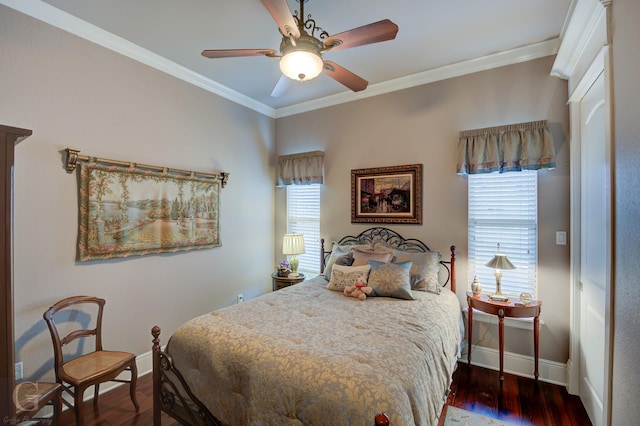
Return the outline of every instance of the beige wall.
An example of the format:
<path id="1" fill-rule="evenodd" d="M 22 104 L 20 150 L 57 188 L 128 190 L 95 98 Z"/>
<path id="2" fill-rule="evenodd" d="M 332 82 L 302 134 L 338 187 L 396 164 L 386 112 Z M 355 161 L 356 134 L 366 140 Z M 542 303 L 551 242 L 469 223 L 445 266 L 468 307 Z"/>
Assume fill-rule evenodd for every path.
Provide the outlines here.
<path id="1" fill-rule="evenodd" d="M 467 287 L 467 183 L 465 178 L 455 174 L 455 158 L 459 131 L 463 130 L 544 119 L 549 121 L 554 138 L 558 161 L 557 169 L 539 173 L 539 296 L 543 301 L 540 356 L 545 360 L 567 363 L 569 346 L 569 247 L 555 245 L 555 231 L 569 229 L 569 161 L 567 89 L 566 82 L 549 75 L 554 57 L 541 59 L 464 76 L 311 112 L 278 119 L 276 123 L 277 147 L 278 155 L 311 150 L 324 150 L 326 183 L 322 191 L 321 233 L 325 239 L 335 239 L 345 235 L 354 235 L 370 226 L 350 223 L 350 169 L 420 163 L 424 164 L 423 225 L 390 225 L 403 236 L 421 238 L 434 249 L 447 254 L 449 245 L 456 244 L 458 251 L 458 298 L 466 305 L 464 298 Z M 506 334 L 506 351 L 533 355 L 532 333 L 525 329 L 507 329 Z M 284 234 L 285 190 L 276 189 L 276 235 Z M 484 335 L 481 346 L 497 347 L 497 332 L 495 326 L 479 325 L 475 337 Z"/>
<path id="2" fill-rule="evenodd" d="M 451 243 L 458 247 L 459 299 L 463 302 L 466 289 L 466 180 L 453 172 L 459 130 L 542 119 L 549 120 L 555 140 L 559 168 L 539 175 L 540 258 L 539 295 L 544 300 L 541 357 L 564 364 L 568 357 L 568 246 L 555 246 L 555 230 L 568 230 L 568 123 L 565 81 L 548 76 L 553 58 L 546 58 L 452 79 L 274 121 L 152 69 L 1 6 L 0 23 L 0 50 L 13 59 L 0 65 L 0 114 L 3 124 L 33 129 L 34 135 L 18 146 L 16 164 L 15 213 L 15 262 L 16 359 L 25 362 L 25 375 L 32 380 L 50 376 L 51 351 L 41 314 L 54 301 L 72 294 L 94 294 L 108 299 L 106 343 L 141 354 L 149 350 L 149 329 L 155 322 L 163 327 L 165 338 L 185 319 L 233 303 L 239 291 L 252 298 L 269 290 L 268 274 L 278 256 L 277 246 L 284 229 L 284 189 L 275 189 L 275 219 L 273 178 L 274 134 L 278 140 L 277 155 L 317 149 L 325 150 L 326 184 L 322 193 L 322 235 L 329 239 L 359 232 L 369 226 L 350 224 L 350 169 L 418 163 L 425 167 L 423 225 L 390 226 L 401 234 L 425 240 L 433 248 L 446 254 Z M 80 149 L 83 154 L 205 171 L 230 171 L 230 184 L 221 192 L 223 247 L 209 250 L 88 263 L 75 263 L 77 224 L 77 181 L 63 170 L 60 151 L 69 146 Z M 507 330 L 507 351 L 532 354 L 531 333 L 525 329 Z M 481 345 L 497 347 L 496 329 L 489 326 Z"/>
<path id="3" fill-rule="evenodd" d="M 18 146 L 16 160 L 14 269 L 17 361 L 24 361 L 27 379 L 51 378 L 51 347 L 40 315 L 55 300 L 73 294 L 92 294 L 108 298 L 106 344 L 140 353 L 148 351 L 150 325 L 159 323 L 167 337 L 181 322 L 197 314 L 232 303 L 240 290 L 249 298 L 268 290 L 270 284 L 264 277 L 279 256 L 273 249 L 284 229 L 283 190 L 276 190 L 276 216 L 274 222 L 272 165 L 274 137 L 274 121 L 1 6 L 0 8 L 0 120 L 3 124 L 33 129 L 34 135 Z M 540 296 L 544 301 L 541 357 L 565 363 L 568 355 L 568 247 L 554 246 L 554 231 L 568 228 L 568 160 L 566 90 L 561 81 L 548 76 L 552 58 L 548 58 L 431 84 L 387 95 L 277 120 L 278 154 L 317 149 L 326 150 L 327 184 L 323 190 L 322 233 L 328 239 L 367 228 L 350 223 L 349 169 L 420 162 L 425 165 L 424 222 L 423 226 L 391 226 L 402 234 L 419 237 L 444 253 L 452 242 L 459 248 L 459 296 L 462 301 L 466 282 L 466 181 L 452 172 L 458 130 L 546 118 L 551 122 L 559 158 L 558 170 L 540 175 Z M 231 172 L 230 184 L 222 192 L 223 247 L 204 251 L 80 264 L 74 262 L 77 230 L 76 178 L 63 172 L 60 151 L 69 145 L 87 154 L 197 170 Z M 638 252 L 637 235 L 639 187 L 636 170 L 639 157 L 638 117 L 640 93 L 637 81 L 640 4 L 635 0 L 615 0 L 612 7 L 615 188 L 615 266 L 612 424 L 632 424 L 636 417 L 638 334 Z M 507 330 L 508 350 L 519 352 L 516 342 L 530 348 L 529 334 L 520 330 Z M 495 333 L 491 328 L 483 343 L 495 347 Z"/>
<path id="4" fill-rule="evenodd" d="M 160 324 L 165 340 L 176 327 L 189 318 L 235 302 L 236 294 L 242 292 L 249 299 L 270 290 L 269 272 L 273 269 L 273 171 L 274 120 L 221 98 L 148 67 L 0 5 L 0 120 L 2 124 L 33 129 L 33 136 L 17 146 L 15 171 L 14 246 L 14 269 L 16 361 L 24 361 L 25 377 L 34 380 L 52 377 L 52 347 L 42 314 L 53 302 L 71 295 L 86 294 L 107 298 L 105 346 L 143 354 L 151 349 L 150 327 Z M 77 228 L 77 178 L 64 170 L 60 151 L 67 147 L 79 148 L 82 154 L 206 172 L 229 171 L 231 180 L 221 194 L 221 248 L 168 255 L 155 255 L 108 261 L 75 263 Z"/>
<path id="5" fill-rule="evenodd" d="M 640 274 L 640 247 L 638 233 L 640 222 L 640 179 L 638 175 L 638 164 L 640 160 L 640 87 L 638 76 L 640 57 L 638 46 L 640 39 L 640 3 L 636 0 L 614 0 L 612 4 L 612 41 L 613 122 L 614 138 L 613 145 L 614 189 L 614 277 L 613 300 L 613 369 L 612 376 L 613 384 L 611 412 L 613 425 L 628 425 L 637 423 L 638 413 L 638 396 L 640 392 L 640 374 L 637 366 L 640 349 L 640 316 L 637 311 L 640 298 L 640 286 L 637 281 Z"/>

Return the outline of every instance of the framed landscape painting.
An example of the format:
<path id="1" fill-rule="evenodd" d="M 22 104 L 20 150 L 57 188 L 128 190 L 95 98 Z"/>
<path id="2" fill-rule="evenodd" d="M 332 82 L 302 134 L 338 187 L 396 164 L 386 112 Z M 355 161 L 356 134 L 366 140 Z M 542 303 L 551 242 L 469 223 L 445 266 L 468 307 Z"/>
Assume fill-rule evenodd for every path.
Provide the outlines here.
<path id="1" fill-rule="evenodd" d="M 414 164 L 413 165 L 395 166 L 351 170 L 352 184 L 352 208 L 351 223 L 381 223 L 422 224 L 422 164 Z"/>

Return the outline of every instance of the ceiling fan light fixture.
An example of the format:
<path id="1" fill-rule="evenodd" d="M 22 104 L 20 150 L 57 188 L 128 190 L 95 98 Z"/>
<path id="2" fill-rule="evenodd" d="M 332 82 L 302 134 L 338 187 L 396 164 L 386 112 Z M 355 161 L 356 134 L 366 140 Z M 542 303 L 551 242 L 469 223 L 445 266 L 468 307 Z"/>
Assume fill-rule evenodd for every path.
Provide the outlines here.
<path id="1" fill-rule="evenodd" d="M 280 68 L 283 74 L 289 78 L 298 81 L 307 81 L 316 77 L 322 72 L 324 65 L 320 52 L 322 45 L 317 39 L 306 34 L 302 34 L 300 38 L 296 40 L 292 40 L 288 37 L 283 37 L 280 50 L 282 54 L 280 62 Z"/>
<path id="2" fill-rule="evenodd" d="M 322 72 L 323 66 L 323 61 L 318 55 L 308 51 L 301 50 L 290 52 L 283 56 L 280 62 L 280 69 L 284 75 L 291 79 L 299 81 L 307 81 L 316 77 Z"/>
<path id="3" fill-rule="evenodd" d="M 275 97 L 281 93 L 287 79 L 301 82 L 311 80 L 323 73 L 354 92 L 365 90 L 369 84 L 366 80 L 332 61 L 324 61 L 322 55 L 330 50 L 336 50 L 376 43 L 394 39 L 398 31 L 398 26 L 389 19 L 385 19 L 335 34 L 331 35 L 317 25 L 315 19 L 304 13 L 304 4 L 309 0 L 296 0 L 300 5 L 299 10 L 292 15 L 286 0 L 262 0 L 263 5 L 271 15 L 277 25 L 282 37 L 279 56 L 274 49 L 218 49 L 201 51 L 202 56 L 209 58 L 227 58 L 247 56 L 262 56 L 272 58 L 280 58 L 280 67 L 282 74 L 270 96 Z"/>

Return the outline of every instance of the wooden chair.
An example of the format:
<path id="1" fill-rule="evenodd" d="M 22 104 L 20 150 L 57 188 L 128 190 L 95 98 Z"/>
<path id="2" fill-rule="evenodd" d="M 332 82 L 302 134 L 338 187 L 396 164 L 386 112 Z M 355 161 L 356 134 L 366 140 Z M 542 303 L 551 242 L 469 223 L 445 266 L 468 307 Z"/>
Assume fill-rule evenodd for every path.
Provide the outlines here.
<path id="1" fill-rule="evenodd" d="M 62 397 L 62 403 L 75 410 L 76 425 L 82 425 L 84 420 L 83 403 L 84 392 L 89 386 L 94 386 L 94 411 L 97 407 L 100 383 L 112 381 L 130 383 L 130 396 L 136 412 L 140 411 L 136 397 L 137 368 L 134 353 L 102 350 L 102 320 L 105 300 L 100 298 L 87 296 L 75 296 L 61 300 L 49 308 L 43 315 L 50 331 L 54 349 L 54 366 L 56 381 L 62 385 L 62 390 L 70 394 L 74 401 L 73 405 Z M 64 353 L 63 348 L 70 343 L 78 340 L 78 348 L 91 337 L 95 342 L 95 350 L 73 358 L 69 355 Z M 91 313 L 98 312 L 94 320 L 85 320 L 86 324 L 76 324 L 78 318 L 82 318 L 83 313 L 87 315 L 87 310 L 92 308 Z M 130 380 L 116 379 L 119 374 L 128 369 L 131 373 Z M 58 330 L 64 330 L 69 333 L 61 338 Z M 95 323 L 95 328 L 90 328 L 89 323 Z M 55 320 L 56 316 L 60 320 L 58 325 Z"/>

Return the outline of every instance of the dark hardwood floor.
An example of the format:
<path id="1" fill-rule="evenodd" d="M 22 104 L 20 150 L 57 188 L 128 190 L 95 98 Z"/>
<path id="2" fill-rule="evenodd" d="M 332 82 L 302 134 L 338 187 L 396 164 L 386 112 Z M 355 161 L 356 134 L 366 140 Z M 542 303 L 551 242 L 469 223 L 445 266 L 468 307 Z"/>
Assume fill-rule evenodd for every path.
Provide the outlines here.
<path id="1" fill-rule="evenodd" d="M 505 373 L 505 379 L 500 393 L 499 375 L 497 371 L 475 366 L 468 367 L 466 363 L 460 362 L 454 374 L 450 393 L 440 419 L 439 425 L 443 425 L 447 407 L 452 406 L 510 423 L 521 426 L 539 425 L 552 426 L 590 426 L 591 422 L 578 396 L 569 395 L 565 387 L 531 379 Z"/>
<path id="2" fill-rule="evenodd" d="M 439 426 L 443 425 L 447 406 L 453 406 L 521 426 L 538 425 L 556 426 L 591 425 L 587 415 L 578 397 L 568 394 L 564 387 L 543 382 L 537 383 L 532 379 L 506 374 L 502 394 L 499 391 L 498 372 L 475 366 L 467 367 L 466 363 L 460 363 L 454 375 L 450 393 L 440 419 Z M 151 375 L 145 375 L 138 380 L 137 397 L 141 410 L 136 414 L 129 396 L 128 386 L 124 385 L 100 396 L 98 410 L 94 411 L 92 402 L 85 403 L 85 426 L 116 426 L 135 425 L 146 426 L 152 424 L 152 398 Z M 60 425 L 73 425 L 75 421 L 72 410 L 66 410 L 61 414 Z M 178 424 L 163 413 L 163 426 L 174 426 Z"/>
<path id="3" fill-rule="evenodd" d="M 99 396 L 98 409 L 94 411 L 93 401 L 85 401 L 85 413 L 84 426 L 148 426 L 153 424 L 153 408 L 152 404 L 153 398 L 151 374 L 139 377 L 136 388 L 136 395 L 140 408 L 137 414 L 129 395 L 129 386 L 125 384 Z M 64 409 L 57 425 L 64 426 L 75 425 L 75 417 L 73 411 L 69 409 Z M 178 426 L 177 422 L 163 412 L 162 419 L 162 426 Z M 51 422 L 42 421 L 37 426 L 51 426 Z M 93 387 L 86 390 L 86 395 L 93 394 Z"/>

